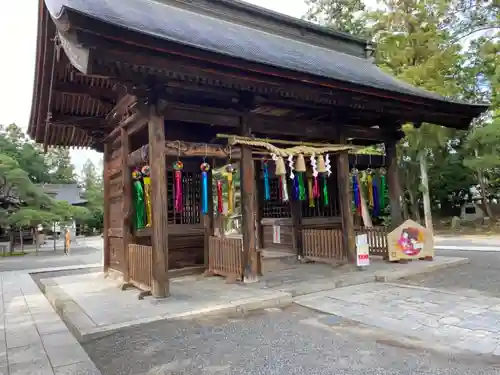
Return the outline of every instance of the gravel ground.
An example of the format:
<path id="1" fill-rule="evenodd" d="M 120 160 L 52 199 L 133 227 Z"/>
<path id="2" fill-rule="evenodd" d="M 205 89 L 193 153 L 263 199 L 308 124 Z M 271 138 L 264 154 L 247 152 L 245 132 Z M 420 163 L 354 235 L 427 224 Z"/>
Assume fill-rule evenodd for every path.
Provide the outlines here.
<path id="1" fill-rule="evenodd" d="M 444 269 L 437 272 L 410 278 L 400 281 L 403 283 L 435 288 L 447 289 L 455 291 L 462 289 L 473 289 L 496 297 L 500 296 L 500 252 L 466 251 L 460 251 L 454 250 L 446 251 L 440 250 L 438 255 L 451 256 L 470 258 L 470 263 L 456 267 Z"/>
<path id="2" fill-rule="evenodd" d="M 298 306 L 292 306 L 283 310 L 271 309 L 233 318 L 215 317 L 192 321 L 158 322 L 135 328 L 127 329 L 83 345 L 103 375 L 146 375 L 169 374 L 173 375 L 238 374 L 274 374 L 278 375 L 299 374 L 309 375 L 320 374 L 352 375 L 361 374 L 500 374 L 500 358 L 465 355 L 457 356 L 428 351 L 417 346 L 403 345 L 390 336 L 367 334 L 366 327 L 359 327 L 354 323 L 336 318 L 327 321 L 329 326 L 319 326 L 313 323 L 326 321 L 318 313 Z"/>

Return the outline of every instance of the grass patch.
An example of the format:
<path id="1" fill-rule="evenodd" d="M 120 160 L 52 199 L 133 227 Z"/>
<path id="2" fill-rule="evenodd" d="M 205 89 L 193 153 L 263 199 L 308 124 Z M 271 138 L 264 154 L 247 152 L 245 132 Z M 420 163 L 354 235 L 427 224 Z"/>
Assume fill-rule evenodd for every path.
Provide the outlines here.
<path id="1" fill-rule="evenodd" d="M 19 251 L 15 251 L 11 253 L 0 253 L 0 257 L 10 257 L 23 256 L 27 253 Z"/>

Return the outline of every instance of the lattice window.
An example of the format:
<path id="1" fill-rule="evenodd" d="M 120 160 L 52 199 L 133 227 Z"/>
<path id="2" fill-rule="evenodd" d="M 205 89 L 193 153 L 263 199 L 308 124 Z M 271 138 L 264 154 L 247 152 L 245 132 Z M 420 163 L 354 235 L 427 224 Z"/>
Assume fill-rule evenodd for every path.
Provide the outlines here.
<path id="1" fill-rule="evenodd" d="M 201 223 L 201 172 L 182 172 L 183 202 L 183 208 L 182 212 L 174 212 L 174 185 L 175 181 L 174 176 L 174 171 L 167 171 L 168 203 L 168 222 L 171 224 L 197 224 Z"/>
<path id="2" fill-rule="evenodd" d="M 259 201 L 261 202 L 262 212 L 262 218 L 287 218 L 291 217 L 290 208 L 289 202 L 283 202 L 280 193 L 280 188 L 279 179 L 270 177 L 269 179 L 270 191 L 270 200 L 264 200 L 264 180 L 262 179 L 259 181 L 260 185 L 258 190 L 260 194 Z M 291 192 L 290 188 L 290 184 L 287 184 L 289 196 Z"/>

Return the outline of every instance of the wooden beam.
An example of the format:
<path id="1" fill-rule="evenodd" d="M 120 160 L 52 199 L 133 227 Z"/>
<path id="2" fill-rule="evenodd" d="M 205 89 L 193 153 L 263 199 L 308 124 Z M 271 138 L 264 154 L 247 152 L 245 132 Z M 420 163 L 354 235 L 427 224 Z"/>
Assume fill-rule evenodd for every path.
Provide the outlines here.
<path id="1" fill-rule="evenodd" d="M 121 163 L 122 192 L 123 190 L 122 201 L 122 229 L 124 252 L 124 259 L 125 265 L 123 274 L 124 282 L 130 282 L 129 273 L 129 245 L 131 241 L 131 232 L 130 219 L 132 216 L 131 212 L 132 208 L 131 201 L 132 203 L 132 179 L 130 170 L 127 164 L 127 158 L 129 153 L 130 147 L 129 143 L 130 139 L 126 131 L 122 128 L 120 136 L 121 140 L 121 155 L 120 159 Z"/>
<path id="2" fill-rule="evenodd" d="M 152 206 L 159 209 L 154 209 L 152 213 L 152 254 L 153 270 L 152 295 L 156 298 L 164 298 L 169 296 L 170 292 L 169 288 L 168 269 L 168 211 L 166 170 L 165 145 L 165 129 L 163 117 L 157 114 L 155 105 L 150 104 L 149 111 L 148 131 L 149 137 L 149 153 L 151 162 L 151 194 Z"/>
<path id="3" fill-rule="evenodd" d="M 337 155 L 337 173 L 339 193 L 340 211 L 342 220 L 343 238 L 343 243 L 346 253 L 348 261 L 355 264 L 356 260 L 356 254 L 354 226 L 351 203 L 351 196 L 349 178 L 349 171 L 348 152 L 342 152 Z"/>
<path id="4" fill-rule="evenodd" d="M 63 82 L 58 82 L 55 86 L 55 91 L 65 94 L 70 95 L 88 96 L 100 100 L 105 99 L 105 101 L 111 101 L 115 102 L 117 98 L 117 93 L 112 88 L 91 86 L 79 84 L 74 84 Z"/>
<path id="5" fill-rule="evenodd" d="M 252 156 L 252 150 L 250 146 L 245 145 L 241 145 L 241 159 L 240 163 L 241 171 L 241 186 L 242 216 L 243 252 L 242 257 L 243 281 L 249 282 L 253 282 L 257 280 L 259 260 L 256 248 L 255 227 L 254 222 L 255 218 L 255 208 L 254 204 L 255 194 L 255 171 Z M 250 131 L 248 122 L 246 117 L 242 115 L 241 122 L 241 135 L 248 136 Z"/>
<path id="6" fill-rule="evenodd" d="M 338 136 L 338 129 L 342 129 L 342 133 L 348 138 L 373 140 L 384 141 L 387 137 L 385 131 L 381 129 L 357 126 L 353 125 L 341 125 L 333 126 L 331 122 L 324 122 L 291 118 L 287 118 L 276 116 L 270 116 L 248 113 L 249 127 L 252 133 L 275 134 L 294 136 L 300 136 L 323 139 L 336 139 Z M 240 126 L 239 119 L 243 113 L 233 109 L 214 108 L 195 105 L 188 105 L 183 103 L 169 102 L 168 110 L 164 112 L 165 119 L 173 121 L 178 121 L 230 127 L 237 128 Z"/>

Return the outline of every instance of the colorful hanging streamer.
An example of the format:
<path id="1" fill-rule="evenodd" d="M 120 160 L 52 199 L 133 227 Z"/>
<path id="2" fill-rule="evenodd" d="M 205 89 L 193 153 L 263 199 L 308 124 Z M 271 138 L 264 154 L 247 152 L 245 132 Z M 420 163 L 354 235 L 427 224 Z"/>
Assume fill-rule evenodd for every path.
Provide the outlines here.
<path id="1" fill-rule="evenodd" d="M 296 200 L 300 200 L 300 196 L 299 181 L 298 173 L 294 175 L 293 183 L 294 185 L 294 199 Z"/>
<path id="2" fill-rule="evenodd" d="M 304 173 L 301 172 L 297 173 L 298 177 L 298 189 L 299 195 L 298 193 L 299 199 L 299 200 L 304 201 L 305 199 L 305 195 L 306 195 L 304 183 L 303 178 L 303 174 Z"/>
<path id="3" fill-rule="evenodd" d="M 209 195 L 208 176 L 208 172 L 210 171 L 210 167 L 209 163 L 203 162 L 200 166 L 202 181 L 202 213 L 204 214 L 208 214 L 208 199 Z"/>
<path id="4" fill-rule="evenodd" d="M 152 223 L 152 214 L 151 191 L 151 187 L 150 168 L 148 164 L 142 167 L 141 171 L 144 188 L 144 195 L 146 214 L 146 227 L 151 227 Z"/>
<path id="5" fill-rule="evenodd" d="M 270 190 L 269 179 L 268 162 L 266 161 L 263 162 L 264 182 L 264 199 L 266 200 L 270 200 Z"/>
<path id="6" fill-rule="evenodd" d="M 374 204 L 373 195 L 373 180 L 372 176 L 370 172 L 368 172 L 367 179 L 367 195 L 369 207 L 373 208 Z"/>
<path id="7" fill-rule="evenodd" d="M 227 212 L 230 213 L 233 211 L 234 196 L 233 181 L 233 176 L 234 168 L 231 163 L 226 166 L 226 177 L 228 189 L 228 207 Z"/>
<path id="8" fill-rule="evenodd" d="M 374 177 L 372 181 L 373 201 L 373 216 L 376 217 L 380 216 L 380 208 L 379 191 L 378 182 L 376 177 Z"/>
<path id="9" fill-rule="evenodd" d="M 352 178 L 354 201 L 356 210 L 360 215 L 361 213 L 361 201 L 359 184 L 359 180 L 357 174 L 358 173 L 353 173 Z"/>
<path id="10" fill-rule="evenodd" d="M 385 174 L 382 173 L 380 176 L 380 191 L 379 195 L 380 199 L 380 209 L 383 210 L 386 206 L 385 197 L 387 189 L 386 181 L 386 177 Z"/>
<path id="11" fill-rule="evenodd" d="M 222 181 L 218 180 L 217 183 L 217 205 L 218 213 L 222 214 L 224 210 L 223 205 L 223 190 Z"/>
<path id="12" fill-rule="evenodd" d="M 174 175 L 175 184 L 174 185 L 174 210 L 179 213 L 183 211 L 182 182 L 182 175 L 183 165 L 182 161 L 178 160 L 173 163 Z"/>
<path id="13" fill-rule="evenodd" d="M 281 183 L 282 199 L 284 202 L 288 202 L 289 200 L 287 185 L 287 181 L 286 175 L 281 175 L 283 176 L 280 176 Z"/>
<path id="14" fill-rule="evenodd" d="M 313 185 L 313 180 L 312 178 L 308 178 L 307 180 L 308 188 L 308 194 L 309 206 L 310 208 L 314 208 L 315 206 L 314 196 Z"/>
<path id="15" fill-rule="evenodd" d="M 137 169 L 132 172 L 134 192 L 133 201 L 135 213 L 135 229 L 141 229 L 145 227 L 145 213 L 144 208 L 145 210 L 144 199 L 144 191 L 143 186 L 141 182 L 142 177 L 142 173 Z"/>
<path id="16" fill-rule="evenodd" d="M 327 179 L 327 175 L 325 174 L 324 173 L 322 177 L 323 185 L 323 189 L 322 187 L 323 193 L 323 200 L 324 206 L 328 206 L 329 202 L 328 189 Z"/>

